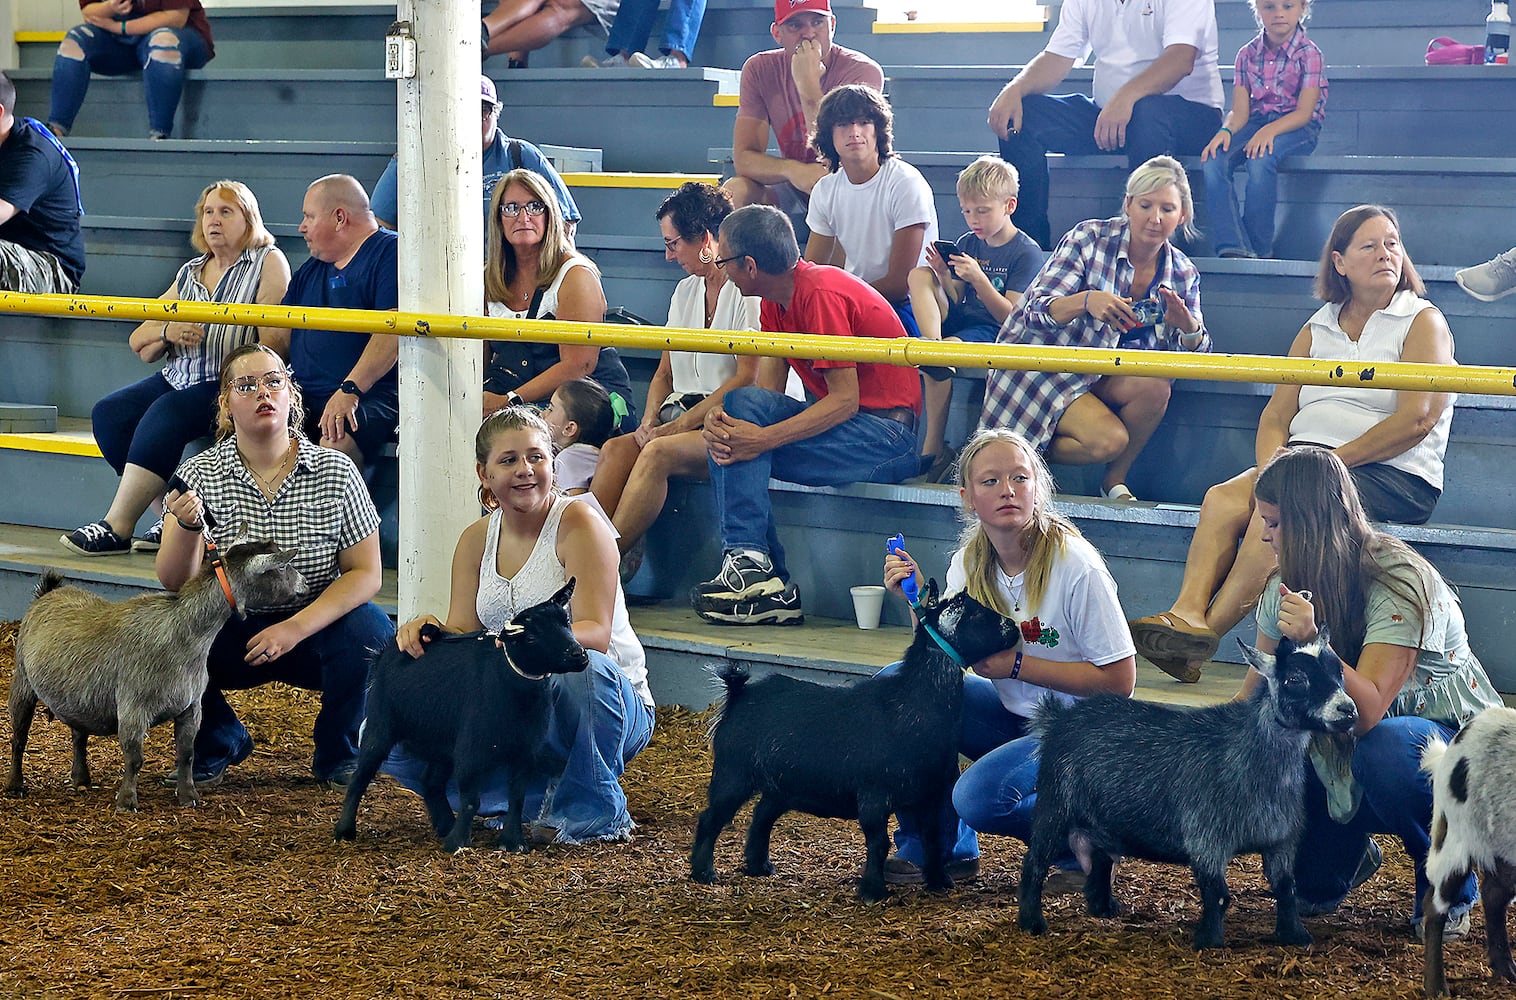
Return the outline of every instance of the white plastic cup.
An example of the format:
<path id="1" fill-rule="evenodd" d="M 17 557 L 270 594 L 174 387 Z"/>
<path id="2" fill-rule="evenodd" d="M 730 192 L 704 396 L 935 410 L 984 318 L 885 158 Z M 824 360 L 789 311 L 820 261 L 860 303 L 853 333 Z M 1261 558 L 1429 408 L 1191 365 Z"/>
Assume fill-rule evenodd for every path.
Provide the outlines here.
<path id="1" fill-rule="evenodd" d="M 858 627 L 865 630 L 877 629 L 879 625 L 885 592 L 885 587 L 876 585 L 855 586 L 850 589 Z"/>

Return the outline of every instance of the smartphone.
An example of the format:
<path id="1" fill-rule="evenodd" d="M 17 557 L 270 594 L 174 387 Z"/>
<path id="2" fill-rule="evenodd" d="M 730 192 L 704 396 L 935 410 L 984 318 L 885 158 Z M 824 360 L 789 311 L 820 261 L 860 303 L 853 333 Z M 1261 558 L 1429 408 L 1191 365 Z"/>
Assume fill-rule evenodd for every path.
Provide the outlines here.
<path id="1" fill-rule="evenodd" d="M 1131 307 L 1138 319 L 1137 327 L 1152 326 L 1162 319 L 1166 311 L 1164 304 L 1156 299 L 1144 299 L 1132 303 Z"/>
<path id="2" fill-rule="evenodd" d="M 950 260 L 951 256 L 962 253 L 955 243 L 943 240 L 936 240 L 932 242 L 939 255 L 946 261 Z"/>

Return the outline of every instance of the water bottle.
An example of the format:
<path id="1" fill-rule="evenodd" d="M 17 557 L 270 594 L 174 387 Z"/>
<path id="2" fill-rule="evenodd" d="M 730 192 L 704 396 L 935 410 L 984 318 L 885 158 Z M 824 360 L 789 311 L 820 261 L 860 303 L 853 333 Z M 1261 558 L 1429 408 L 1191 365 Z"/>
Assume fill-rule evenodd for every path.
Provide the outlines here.
<path id="1" fill-rule="evenodd" d="M 1496 64 L 1500 57 L 1508 55 L 1510 40 L 1511 22 L 1508 0 L 1492 0 L 1490 13 L 1486 18 L 1485 64 L 1490 65 Z"/>

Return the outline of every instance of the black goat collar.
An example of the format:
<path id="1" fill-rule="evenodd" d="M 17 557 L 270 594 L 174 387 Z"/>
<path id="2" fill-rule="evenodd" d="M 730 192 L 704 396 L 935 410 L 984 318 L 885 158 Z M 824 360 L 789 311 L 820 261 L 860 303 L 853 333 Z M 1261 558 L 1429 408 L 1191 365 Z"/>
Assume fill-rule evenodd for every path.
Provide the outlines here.
<path id="1" fill-rule="evenodd" d="M 540 682 L 547 680 L 550 675 L 548 671 L 538 675 L 534 675 L 526 673 L 517 666 L 512 657 L 507 647 L 501 639 L 501 649 L 510 668 L 519 676 L 524 679 L 529 681 Z"/>

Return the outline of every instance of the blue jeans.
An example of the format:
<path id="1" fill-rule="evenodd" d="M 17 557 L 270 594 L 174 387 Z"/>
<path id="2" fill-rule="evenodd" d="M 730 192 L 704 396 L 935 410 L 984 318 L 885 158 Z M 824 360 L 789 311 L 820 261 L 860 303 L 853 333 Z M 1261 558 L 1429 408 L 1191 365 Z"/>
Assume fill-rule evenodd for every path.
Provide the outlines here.
<path id="1" fill-rule="evenodd" d="M 175 114 L 181 98 L 185 71 L 202 68 L 209 59 L 206 41 L 192 29 L 159 28 L 139 37 L 114 35 L 94 25 L 82 24 L 70 29 L 66 37 L 77 43 L 84 54 L 83 61 L 56 55 L 52 77 L 50 121 L 70 130 L 85 98 L 91 72 L 112 76 L 141 72 L 143 76 L 150 130 L 165 135 L 172 134 Z"/>
<path id="2" fill-rule="evenodd" d="M 1259 257 L 1271 257 L 1273 250 L 1277 196 L 1277 175 L 1280 163 L 1287 157 L 1307 155 L 1316 148 L 1320 130 L 1319 123 L 1310 123 L 1299 129 L 1275 137 L 1273 152 L 1249 159 L 1244 151 L 1248 141 L 1264 126 L 1277 117 L 1254 116 L 1234 135 L 1227 151 L 1221 152 L 1203 164 L 1204 184 L 1214 251 L 1244 249 Z M 1232 179 L 1237 169 L 1246 169 L 1245 207 L 1240 210 Z"/>
<path id="3" fill-rule="evenodd" d="M 596 650 L 588 650 L 590 665 L 584 672 L 550 675 L 552 702 L 547 741 L 548 748 L 567 762 L 556 780 L 530 785 L 523 806 L 524 814 L 559 830 L 559 843 L 625 839 L 633 826 L 619 778 L 632 758 L 650 743 L 655 717 L 613 660 Z M 393 751 L 381 769 L 407 788 L 420 794 L 426 764 L 406 754 L 402 745 Z M 508 810 L 507 776 L 503 767 L 485 779 L 478 815 L 500 817 Z M 456 783 L 449 781 L 448 798 L 455 812 L 460 804 Z"/>
<path id="4" fill-rule="evenodd" d="M 977 762 L 1023 740 L 1028 721 L 1005 710 L 992 681 L 973 674 L 964 677 L 964 703 L 958 750 L 963 755 Z M 979 857 L 976 829 L 960 819 L 961 810 L 955 807 L 965 778 L 977 768 L 977 764 L 961 776 L 953 794 L 953 803 L 944 808 L 936 819 L 942 831 L 941 841 L 948 849 L 947 860 L 952 861 Z M 920 833 L 921 817 L 910 810 L 897 814 L 898 826 L 895 836 L 896 854 L 903 859 L 919 866 L 925 861 Z M 900 663 L 882 669 L 881 674 L 898 672 Z M 1036 779 L 1034 762 L 1032 777 Z"/>
<path id="5" fill-rule="evenodd" d="M 137 465 L 166 481 L 175 471 L 188 444 L 213 432 L 218 383 L 213 381 L 176 389 L 160 374 L 155 374 L 109 394 L 96 404 L 92 412 L 92 429 L 103 456 L 119 476 L 127 464 Z"/>
<path id="6" fill-rule="evenodd" d="M 605 51 L 612 54 L 619 52 L 627 54 L 644 51 L 650 37 L 659 4 L 658 0 L 622 0 L 609 32 Z M 692 58 L 706 8 L 706 0 L 670 0 L 660 49 L 665 55 L 678 50 L 688 59 Z"/>
<path id="7" fill-rule="evenodd" d="M 1365 850 L 1370 833 L 1398 836 L 1415 865 L 1414 919 L 1420 919 L 1423 898 L 1429 886 L 1425 866 L 1430 840 L 1432 790 L 1429 777 L 1419 770 L 1421 749 L 1433 735 L 1450 742 L 1456 731 L 1431 720 L 1412 716 L 1385 718 L 1360 738 L 1352 757 L 1352 772 L 1363 793 L 1360 808 L 1351 822 L 1339 825 L 1328 816 L 1324 789 L 1312 768 L 1307 766 L 1307 820 L 1296 866 L 1298 898 L 1315 903 L 1330 902 L 1344 897 Z M 1466 911 L 1477 897 L 1477 883 L 1472 873 L 1454 899 L 1452 913 Z"/>
<path id="8" fill-rule="evenodd" d="M 1048 219 L 1049 179 L 1046 155 L 1049 151 L 1075 155 L 1104 154 L 1094 141 L 1094 127 L 1101 110 L 1089 96 L 1077 95 L 1033 95 L 1023 98 L 1023 119 L 1020 131 L 998 141 L 1002 157 L 1016 167 L 1020 176 L 1018 204 L 1012 218 L 1017 227 L 1025 231 L 1043 247 L 1055 246 Z M 1221 121 L 1221 110 L 1168 94 L 1147 96 L 1136 102 L 1126 130 L 1126 146 L 1113 152 L 1126 154 L 1130 170 L 1156 155 L 1167 154 L 1178 156 L 1198 154 L 1214 135 Z"/>
<path id="9" fill-rule="evenodd" d="M 862 412 L 816 435 L 763 453 L 750 460 L 723 466 L 709 460 L 723 551 L 744 548 L 767 552 L 780 579 L 789 580 L 772 513 L 768 484 L 770 478 L 807 485 L 837 485 L 856 482 L 897 483 L 920 472 L 915 430 L 895 420 Z M 733 418 L 769 427 L 798 414 L 808 405 L 778 392 L 756 387 L 744 387 L 727 392 L 722 407 Z"/>
<path id="10" fill-rule="evenodd" d="M 345 614 L 268 665 L 245 663 L 247 641 L 265 628 L 289 617 L 289 613 L 250 613 L 245 621 L 233 617 L 215 638 L 208 659 L 210 681 L 202 700 L 203 717 L 195 745 L 196 770 L 215 769 L 225 765 L 249 739 L 247 731 L 221 692 L 246 689 L 277 681 L 321 692 L 321 706 L 314 724 L 313 774 L 323 780 L 356 758 L 358 731 L 365 703 L 369 652 L 393 641 L 395 629 L 387 615 L 370 601 Z"/>

